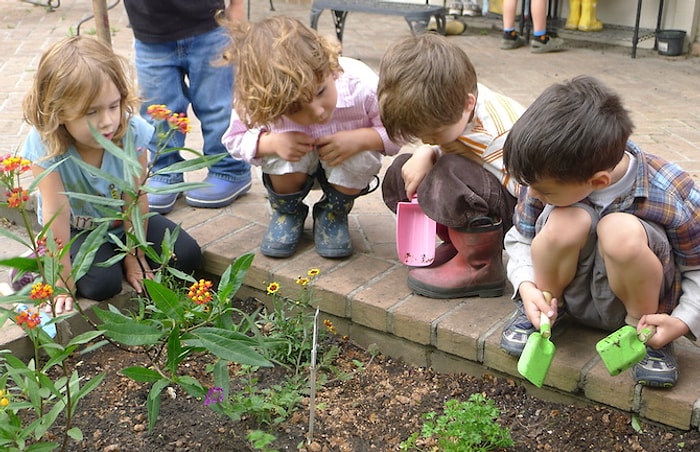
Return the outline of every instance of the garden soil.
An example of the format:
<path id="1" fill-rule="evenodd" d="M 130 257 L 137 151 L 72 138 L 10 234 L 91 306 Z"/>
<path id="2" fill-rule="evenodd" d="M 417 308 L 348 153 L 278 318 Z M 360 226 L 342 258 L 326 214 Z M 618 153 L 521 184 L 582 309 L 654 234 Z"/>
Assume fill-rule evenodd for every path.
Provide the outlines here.
<path id="1" fill-rule="evenodd" d="M 235 421 L 215 413 L 200 400 L 190 397 L 177 387 L 172 391 L 163 391 L 160 412 L 155 428 L 149 432 L 146 402 L 150 385 L 135 382 L 121 375 L 120 370 L 133 365 L 144 365 L 143 356 L 107 346 L 88 354 L 75 356 L 72 362 L 82 377 L 89 378 L 101 373 L 107 374 L 104 382 L 79 403 L 74 422 L 84 433 L 84 441 L 72 442 L 67 451 L 131 451 L 256 451 L 245 437 L 250 430 L 264 430 L 278 437 L 268 450 L 334 451 L 351 452 L 399 450 L 399 444 L 423 426 L 425 412 L 442 414 L 445 402 L 451 399 L 466 401 L 471 394 L 480 393 L 494 402 L 499 411 L 498 424 L 509 429 L 515 444 L 507 451 L 700 451 L 700 434 L 697 430 L 683 431 L 649 423 L 642 423 L 640 432 L 633 428 L 631 414 L 600 405 L 570 405 L 543 401 L 528 394 L 520 381 L 488 375 L 481 378 L 458 374 L 439 373 L 427 368 L 417 368 L 381 355 L 374 355 L 358 347 L 345 338 L 333 337 L 332 342 L 341 348 L 334 365 L 350 379 L 332 379 L 317 391 L 314 432 L 309 442 L 309 398 L 305 396 L 297 410 L 284 422 L 278 425 L 256 425 L 252 418 Z M 206 369 L 212 358 L 193 357 L 184 364 L 183 371 L 207 383 Z M 270 386 L 282 381 L 285 372 L 279 368 L 260 370 L 256 376 L 261 386 Z M 426 443 L 423 450 L 439 451 Z M 231 364 L 232 376 L 237 368 Z"/>

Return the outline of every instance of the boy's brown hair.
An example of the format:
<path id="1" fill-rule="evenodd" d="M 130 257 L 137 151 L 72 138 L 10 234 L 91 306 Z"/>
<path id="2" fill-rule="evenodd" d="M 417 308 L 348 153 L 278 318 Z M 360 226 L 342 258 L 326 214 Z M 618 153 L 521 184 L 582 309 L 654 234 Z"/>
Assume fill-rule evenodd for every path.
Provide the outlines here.
<path id="1" fill-rule="evenodd" d="M 550 86 L 536 99 L 512 127 L 504 144 L 504 163 L 509 174 L 523 184 L 529 185 L 546 178 L 569 182 L 585 182 L 597 172 L 613 169 L 623 157 L 627 142 L 633 130 L 633 123 L 619 96 L 593 76 L 581 75 L 568 81 Z"/>
<path id="2" fill-rule="evenodd" d="M 477 95 L 477 78 L 475 69 L 465 52 L 442 36 L 432 33 L 425 33 L 404 38 L 391 45 L 381 60 L 379 74 L 378 96 L 381 119 L 390 138 L 395 141 L 413 142 L 419 135 L 457 122 L 463 115 L 469 94 Z"/>
<path id="3" fill-rule="evenodd" d="M 329 75 L 343 72 L 338 61 L 340 46 L 332 43 L 296 19 L 282 16 L 275 16 L 256 23 L 224 23 L 231 35 L 232 41 L 223 56 L 224 60 L 235 65 L 234 107 L 242 121 L 249 127 L 260 127 L 269 125 L 285 114 L 292 114 L 300 110 L 303 105 L 311 102 L 317 94 L 317 90 Z"/>

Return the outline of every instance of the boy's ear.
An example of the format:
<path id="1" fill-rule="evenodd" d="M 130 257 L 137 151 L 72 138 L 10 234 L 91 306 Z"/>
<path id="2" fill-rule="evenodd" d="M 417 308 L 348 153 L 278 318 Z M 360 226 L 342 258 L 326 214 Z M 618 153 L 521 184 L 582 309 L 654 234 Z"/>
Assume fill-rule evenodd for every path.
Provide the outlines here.
<path id="1" fill-rule="evenodd" d="M 469 113 L 470 114 L 474 111 L 476 104 L 476 97 L 473 93 L 469 93 L 465 103 L 465 111 Z"/>
<path id="2" fill-rule="evenodd" d="M 588 182 L 594 190 L 599 190 L 605 188 L 611 184 L 612 178 L 610 171 L 597 171 L 588 181 Z"/>

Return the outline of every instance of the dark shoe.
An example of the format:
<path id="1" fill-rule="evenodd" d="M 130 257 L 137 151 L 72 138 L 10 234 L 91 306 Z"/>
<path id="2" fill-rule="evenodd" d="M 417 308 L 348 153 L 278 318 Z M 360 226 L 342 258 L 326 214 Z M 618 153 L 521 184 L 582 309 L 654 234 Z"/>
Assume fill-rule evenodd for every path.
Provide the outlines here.
<path id="1" fill-rule="evenodd" d="M 222 179 L 214 175 L 208 175 L 203 182 L 211 185 L 210 186 L 191 190 L 186 193 L 186 200 L 187 204 L 194 207 L 207 208 L 221 208 L 229 205 L 236 199 L 250 190 L 252 183 L 251 177 L 241 181 L 231 181 Z"/>
<path id="2" fill-rule="evenodd" d="M 564 46 L 564 41 L 562 38 L 546 35 L 542 37 L 536 37 L 531 40 L 530 44 L 532 53 L 543 53 L 554 52 L 562 50 Z"/>
<path id="3" fill-rule="evenodd" d="M 669 388 L 674 386 L 678 379 L 679 373 L 677 362 L 673 354 L 673 347 L 671 343 L 659 349 L 655 349 L 647 346 L 647 353 L 646 357 L 632 368 L 632 376 L 636 383 L 646 386 L 660 388 Z"/>
<path id="4" fill-rule="evenodd" d="M 173 192 L 171 193 L 147 193 L 149 207 L 150 212 L 156 212 L 162 214 L 167 214 L 172 210 L 181 192 Z M 148 180 L 147 186 L 154 188 L 167 188 L 170 184 L 161 181 L 153 180 Z"/>
<path id="5" fill-rule="evenodd" d="M 516 31 L 512 31 L 504 34 L 500 44 L 500 49 L 505 50 L 511 50 L 519 48 L 525 45 L 525 41 L 520 37 Z"/>
<path id="6" fill-rule="evenodd" d="M 499 347 L 509 354 L 516 357 L 520 357 L 527 342 L 529 336 L 536 331 L 535 327 L 530 321 L 526 314 L 525 314 L 522 301 L 518 299 L 516 302 L 518 307 L 503 329 Z"/>

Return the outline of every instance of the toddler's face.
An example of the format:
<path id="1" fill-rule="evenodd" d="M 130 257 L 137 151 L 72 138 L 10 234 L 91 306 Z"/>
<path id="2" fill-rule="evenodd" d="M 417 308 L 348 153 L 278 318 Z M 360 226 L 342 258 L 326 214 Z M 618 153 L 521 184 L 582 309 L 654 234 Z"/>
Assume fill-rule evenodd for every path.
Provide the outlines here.
<path id="1" fill-rule="evenodd" d="M 95 140 L 90 131 L 90 125 L 103 135 L 106 138 L 111 140 L 119 126 L 122 115 L 121 102 L 121 95 L 116 85 L 106 77 L 101 90 L 92 102 L 85 114 L 74 119 L 65 121 L 64 125 L 69 133 L 74 139 L 79 150 L 102 149 L 102 146 Z M 81 114 L 81 112 L 67 112 L 70 117 L 75 117 Z"/>
<path id="2" fill-rule="evenodd" d="M 304 104 L 300 110 L 292 114 L 284 115 L 290 120 L 302 126 L 308 126 L 316 124 L 327 124 L 331 119 L 337 103 L 337 92 L 334 75 L 330 74 L 318 88 L 314 98 L 309 104 Z"/>

